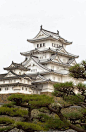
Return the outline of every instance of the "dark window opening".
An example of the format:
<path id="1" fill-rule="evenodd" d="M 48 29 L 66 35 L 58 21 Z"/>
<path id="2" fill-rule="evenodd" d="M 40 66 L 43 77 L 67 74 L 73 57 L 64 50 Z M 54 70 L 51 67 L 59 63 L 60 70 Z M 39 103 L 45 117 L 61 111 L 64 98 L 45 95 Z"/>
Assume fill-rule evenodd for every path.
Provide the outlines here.
<path id="1" fill-rule="evenodd" d="M 42 44 L 40 44 L 40 47 L 42 47 Z"/>
<path id="2" fill-rule="evenodd" d="M 43 43 L 43 48 L 45 45 L 45 43 Z"/>
<path id="3" fill-rule="evenodd" d="M 37 47 L 39 47 L 39 44 L 37 44 Z"/>
<path id="4" fill-rule="evenodd" d="M 26 90 L 27 92 L 27 87 Z"/>

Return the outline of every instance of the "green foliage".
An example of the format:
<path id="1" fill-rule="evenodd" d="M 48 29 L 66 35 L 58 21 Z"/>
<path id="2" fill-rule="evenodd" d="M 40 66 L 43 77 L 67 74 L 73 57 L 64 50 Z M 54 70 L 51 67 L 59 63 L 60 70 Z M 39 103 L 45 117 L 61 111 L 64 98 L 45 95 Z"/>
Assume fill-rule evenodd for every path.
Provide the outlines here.
<path id="1" fill-rule="evenodd" d="M 22 122 L 18 122 L 15 124 L 16 128 L 21 129 L 28 132 L 39 131 L 43 130 L 43 128 L 42 127 L 38 125 L 33 123 Z"/>
<path id="2" fill-rule="evenodd" d="M 14 122 L 14 120 L 7 117 L 0 117 L 0 124 L 7 124 L 5 125 L 9 124 L 13 124 Z"/>
<path id="3" fill-rule="evenodd" d="M 61 119 L 51 118 L 52 119 L 48 120 L 45 127 L 49 129 L 56 130 L 64 130 L 68 129 L 68 125 L 65 121 L 65 123 L 60 120 Z"/>
<path id="4" fill-rule="evenodd" d="M 13 103 L 11 104 L 7 104 L 2 107 L 0 107 L 0 115 L 6 115 L 15 117 L 25 117 L 21 118 L 23 122 L 9 123 L 13 125 L 12 127 L 17 127 L 15 128 L 21 129 L 27 132 L 39 131 L 52 129 L 53 130 L 64 130 L 68 129 L 69 122 L 67 122 L 66 117 L 67 119 L 72 118 L 77 118 L 79 119 L 83 117 L 83 113 L 85 113 L 85 111 L 81 113 L 79 112 L 77 113 L 69 112 L 65 114 L 64 112 L 65 117 L 63 116 L 62 109 L 68 104 L 77 104 L 83 101 L 84 100 L 82 95 L 75 95 L 72 93 L 71 95 L 71 91 L 75 90 L 72 82 L 68 82 L 64 83 L 58 83 L 54 85 L 55 89 L 60 96 L 63 95 L 64 97 L 65 98 L 61 97 L 61 99 L 62 100 L 58 100 L 60 97 L 55 98 L 45 95 L 31 95 L 19 94 L 15 94 L 11 95 L 8 99 Z M 41 114 L 37 116 L 32 115 L 32 114 L 34 110 L 32 109 L 40 109 L 40 111 L 42 112 L 46 112 L 46 114 Z M 2 131 L 8 131 L 5 129 L 12 129 L 8 127 L 6 128 L 4 128 L 0 129 Z M 53 112 L 58 113 L 56 114 L 60 117 L 57 118 Z M 24 107 L 28 109 L 27 110 L 23 109 L 25 108 L 21 109 L 20 107 Z M 7 120 L 3 120 L 4 123 L 7 123 Z M 24 122 L 24 119 L 25 118 L 26 121 L 29 121 L 27 122 Z M 54 102 L 54 99 L 56 99 L 56 102 Z M 13 107 L 17 106 L 16 107 L 16 108 Z M 49 106 L 51 107 L 46 107 Z M 46 110 L 49 109 L 51 110 Z M 1 122 L 2 124 L 2 119 Z M 39 108 L 43 108 L 41 109 Z M 52 111 L 52 115 L 51 113 Z M 18 119 L 20 120 L 20 118 Z"/>
<path id="5" fill-rule="evenodd" d="M 86 116 L 86 109 L 82 108 L 84 109 L 80 109 L 80 112 L 84 115 L 82 116 Z"/>
<path id="6" fill-rule="evenodd" d="M 85 78 L 85 77 L 84 73 L 86 69 L 80 64 L 77 64 L 69 68 L 70 76 L 71 76 L 78 79 L 79 78 Z"/>
<path id="7" fill-rule="evenodd" d="M 81 63 L 81 64 L 85 69 L 86 71 L 86 60 L 83 60 Z"/>
<path id="8" fill-rule="evenodd" d="M 78 94 L 79 95 L 73 95 L 65 96 L 64 99 L 65 101 L 72 104 L 72 105 L 76 104 L 77 105 L 81 102 L 83 101 L 83 96 Z"/>
<path id="9" fill-rule="evenodd" d="M 77 88 L 81 91 L 82 90 L 86 90 L 86 85 L 81 83 L 78 83 Z"/>
<path id="10" fill-rule="evenodd" d="M 55 118 L 46 114 L 40 114 L 38 115 L 39 119 L 39 122 L 36 124 L 38 124 L 44 128 L 44 130 L 48 130 L 47 131 L 50 129 L 57 130 L 64 130 L 69 127 L 68 126 L 68 125 L 65 121 L 65 124 L 61 121 L 59 117 L 55 117 Z"/>
<path id="11" fill-rule="evenodd" d="M 73 92 L 74 86 L 73 82 L 66 82 L 64 83 L 57 83 L 54 85 L 55 91 L 54 90 L 54 95 L 61 96 L 61 97 L 65 95 L 72 94 Z"/>
<path id="12" fill-rule="evenodd" d="M 63 95 L 62 92 L 60 92 L 55 89 L 54 88 L 54 92 L 52 92 L 52 95 L 58 97 L 56 96 L 60 97 L 59 96 L 61 97 Z M 54 85 L 54 87 L 55 87 L 55 86 Z"/>
<path id="13" fill-rule="evenodd" d="M 7 127 L 0 128 L 0 132 L 8 132 L 14 128 L 14 126 L 12 124 L 11 126 L 7 126 Z"/>
<path id="14" fill-rule="evenodd" d="M 62 87 L 62 92 L 64 88 L 68 88 L 68 89 L 73 87 L 73 85 L 74 87 L 73 82 L 67 82 L 63 83 L 58 83 L 54 84 L 54 88 L 58 90 L 61 90 Z"/>
<path id="15" fill-rule="evenodd" d="M 4 104 L 3 107 L 7 107 L 11 108 L 15 106 L 14 105 L 13 103 L 7 103 L 9 104 Z"/>
<path id="16" fill-rule="evenodd" d="M 65 117 L 69 119 L 79 119 L 83 117 L 83 114 L 79 111 L 72 111 L 74 112 L 69 112 L 64 114 Z"/>
<path id="17" fill-rule="evenodd" d="M 4 115 L 13 116 L 18 116 L 22 117 L 28 114 L 27 110 L 23 110 L 19 108 L 14 108 L 4 107 L 0 107 L 0 115 Z"/>
<path id="18" fill-rule="evenodd" d="M 19 105 L 20 106 L 25 103 L 27 103 L 27 107 L 28 109 L 28 104 L 32 109 L 41 107 L 46 106 L 52 103 L 53 102 L 53 98 L 46 95 L 28 95 L 18 94 L 14 94 L 12 95 L 8 98 L 8 99 L 13 102 L 15 102 L 15 105 Z"/>
<path id="19" fill-rule="evenodd" d="M 39 117 L 41 122 L 45 122 L 51 119 L 50 118 L 47 114 L 45 114 L 42 113 L 37 116 Z"/>
<path id="20" fill-rule="evenodd" d="M 41 112 L 45 113 L 49 113 L 49 111 L 46 107 L 42 107 L 38 110 Z"/>
<path id="21" fill-rule="evenodd" d="M 58 83 L 54 84 L 54 90 L 53 95 L 57 97 L 62 97 L 64 100 L 64 96 L 66 96 L 74 94 L 73 89 L 74 91 L 74 86 L 73 82 L 66 82 L 64 83 Z"/>

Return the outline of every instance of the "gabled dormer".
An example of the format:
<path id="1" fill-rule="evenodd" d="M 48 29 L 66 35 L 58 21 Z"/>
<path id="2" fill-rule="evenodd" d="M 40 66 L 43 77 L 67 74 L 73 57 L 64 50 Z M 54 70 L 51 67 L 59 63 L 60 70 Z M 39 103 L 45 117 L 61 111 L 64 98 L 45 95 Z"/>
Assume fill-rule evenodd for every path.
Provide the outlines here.
<path id="1" fill-rule="evenodd" d="M 21 64 L 14 63 L 13 60 L 11 64 L 9 67 L 4 68 L 4 70 L 11 71 L 12 71 L 17 74 L 21 75 L 25 73 L 30 69 L 28 68 L 27 68 Z"/>

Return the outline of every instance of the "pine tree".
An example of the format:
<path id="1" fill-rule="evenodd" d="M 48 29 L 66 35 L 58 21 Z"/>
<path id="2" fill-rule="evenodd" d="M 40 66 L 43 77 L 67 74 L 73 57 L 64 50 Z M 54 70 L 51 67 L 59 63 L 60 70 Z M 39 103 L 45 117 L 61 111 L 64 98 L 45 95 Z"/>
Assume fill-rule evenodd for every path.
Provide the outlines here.
<path id="1" fill-rule="evenodd" d="M 0 126 L 0 131 L 7 131 L 12 129 L 15 128 L 21 129 L 27 132 L 30 132 L 43 130 L 43 128 L 39 125 L 33 123 L 33 119 L 31 115 L 32 110 L 34 109 L 38 109 L 42 107 L 45 107 L 49 105 L 53 102 L 53 98 L 45 95 L 30 95 L 18 94 L 14 94 L 12 95 L 7 99 L 12 102 L 11 103 L 3 105 L 4 106 L 0 107 L 0 115 L 4 115 L 4 116 L 6 115 L 7 117 L 1 117 L 0 120 L 1 128 Z M 12 117 L 22 117 L 23 119 L 23 121 L 19 121 L 19 122 L 12 119 L 10 118 Z M 1 126 L 5 125 L 4 126 L 4 127 Z"/>
<path id="2" fill-rule="evenodd" d="M 79 78 L 86 79 L 86 61 L 83 60 L 81 63 L 75 65 L 70 67 L 69 72 L 70 72 L 70 76 L 71 76 L 78 79 Z"/>
<path id="3" fill-rule="evenodd" d="M 57 96 L 57 101 L 56 105 L 57 109 L 56 111 L 55 108 L 51 108 L 52 107 L 48 106 L 50 110 L 58 115 L 63 122 L 68 123 L 69 128 L 71 128 L 79 132 L 86 132 L 86 85 L 80 83 L 76 86 L 71 82 L 67 82 L 65 83 L 58 83 L 54 85 L 55 89 L 53 94 L 56 98 Z M 77 88 L 79 94 L 75 94 L 74 91 L 75 88 Z M 73 112 L 73 108 L 77 108 L 74 110 Z M 55 105 L 53 106 L 55 107 Z"/>

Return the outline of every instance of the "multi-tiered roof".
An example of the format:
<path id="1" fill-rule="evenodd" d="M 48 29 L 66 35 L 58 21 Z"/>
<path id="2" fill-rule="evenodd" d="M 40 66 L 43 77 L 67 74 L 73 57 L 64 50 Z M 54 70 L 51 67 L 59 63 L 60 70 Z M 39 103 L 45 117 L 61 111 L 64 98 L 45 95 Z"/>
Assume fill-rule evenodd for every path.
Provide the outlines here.
<path id="1" fill-rule="evenodd" d="M 25 56 L 25 60 L 21 63 L 18 64 L 13 62 L 12 63 L 9 67 L 4 68 L 4 70 L 6 70 L 9 72 L 6 74 L 1 74 L 0 77 L 0 81 L 11 80 L 19 80 L 19 82 L 12 82 L 0 84 L 0 87 L 6 87 L 10 86 L 19 87 L 17 86 L 23 87 L 21 86 L 25 87 L 30 88 L 41 91 L 42 91 L 44 87 L 45 90 L 44 91 L 48 91 L 50 86 L 48 84 L 52 84 L 52 85 L 57 82 L 61 82 L 63 77 L 67 78 L 69 73 L 68 71 L 69 67 L 75 64 L 76 64 L 75 58 L 79 58 L 77 57 L 79 56 L 68 53 L 65 48 L 66 46 L 72 44 L 72 42 L 69 42 L 63 38 L 59 35 L 59 31 L 56 33 L 43 29 L 41 25 L 41 27 L 39 33 L 32 39 L 27 39 L 28 42 L 33 43 L 35 47 L 33 50 L 25 52 L 19 53 L 24 56 Z M 28 83 L 25 83 L 21 81 L 22 79 L 27 80 L 28 80 Z M 58 78 L 61 77 L 61 80 L 59 81 L 55 80 L 55 76 L 56 77 Z M 62 58 L 62 57 L 67 60 L 63 62 Z M 53 67 L 57 67 L 57 69 L 52 69 L 52 65 Z M 46 90 L 46 86 L 43 85 L 46 84 L 48 86 L 47 90 Z M 44 57 L 43 59 L 43 55 L 46 55 L 45 59 Z M 54 88 L 50 88 L 52 92 L 53 89 Z M 40 57 L 41 54 L 41 59 Z M 53 77 L 54 79 L 52 79 Z"/>
<path id="2" fill-rule="evenodd" d="M 40 40 L 58 40 L 67 45 L 73 44 L 71 43 L 73 42 L 69 42 L 63 38 L 59 35 L 59 31 L 57 29 L 57 33 L 56 33 L 43 29 L 41 25 L 39 33 L 36 35 L 37 36 L 32 39 L 27 39 L 28 42 L 32 43 L 36 42 L 40 42 Z M 41 37 L 42 38 L 39 38 L 39 34 Z"/>

